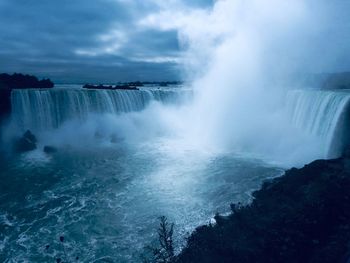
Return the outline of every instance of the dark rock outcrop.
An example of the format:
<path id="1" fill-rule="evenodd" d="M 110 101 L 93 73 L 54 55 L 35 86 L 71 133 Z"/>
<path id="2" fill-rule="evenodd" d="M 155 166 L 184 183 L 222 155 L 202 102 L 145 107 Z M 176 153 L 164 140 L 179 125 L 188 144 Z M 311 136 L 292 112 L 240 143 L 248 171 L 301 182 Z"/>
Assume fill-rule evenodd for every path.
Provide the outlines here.
<path id="1" fill-rule="evenodd" d="M 50 88 L 54 87 L 54 85 L 52 81 L 48 79 L 38 80 L 38 78 L 34 76 L 29 75 L 25 75 L 16 73 L 12 75 L 7 74 L 3 73 L 4 74 L 0 74 L 0 82 L 4 85 L 9 89 L 21 89 L 36 88 L 34 89 Z"/>
<path id="2" fill-rule="evenodd" d="M 0 126 L 1 124 L 1 120 L 2 120 L 8 116 L 10 116 L 9 115 L 11 111 L 11 89 L 5 84 L 0 82 Z"/>
<path id="3" fill-rule="evenodd" d="M 52 146 L 44 146 L 43 151 L 47 154 L 52 154 L 57 152 L 57 148 Z"/>
<path id="4" fill-rule="evenodd" d="M 337 73 L 329 74 L 325 79 L 322 84 L 322 88 L 329 89 L 350 89 L 350 72 L 343 72 L 341 73 Z"/>
<path id="5" fill-rule="evenodd" d="M 217 224 L 201 226 L 189 237 L 187 245 L 176 259 L 175 262 L 274 262 L 292 263 L 297 262 L 348 262 L 350 253 L 350 159 L 341 158 L 334 160 L 321 160 L 315 161 L 301 169 L 294 168 L 287 171 L 285 175 L 265 183 L 260 190 L 254 193 L 255 198 L 249 206 L 231 205 L 232 214 L 228 216 L 215 215 Z"/>
<path id="6" fill-rule="evenodd" d="M 15 152 L 20 153 L 22 153 L 34 150 L 38 147 L 36 146 L 37 140 L 36 138 L 28 129 L 23 135 L 21 138 L 17 139 L 14 143 L 14 148 Z"/>
<path id="7" fill-rule="evenodd" d="M 113 90 L 118 90 L 116 89 L 123 90 L 139 90 L 136 86 L 126 85 L 118 85 L 114 86 L 108 85 L 110 86 L 104 85 L 96 85 L 86 84 L 82 87 L 85 89 L 96 89 Z"/>
<path id="8" fill-rule="evenodd" d="M 3 121 L 3 120 L 7 118 L 10 114 L 11 110 L 11 89 L 28 89 L 32 88 L 36 89 L 51 88 L 55 85 L 48 79 L 39 80 L 34 76 L 19 74 L 16 73 L 12 75 L 7 74 L 3 73 L 4 74 L 0 74 L 0 127 Z"/>

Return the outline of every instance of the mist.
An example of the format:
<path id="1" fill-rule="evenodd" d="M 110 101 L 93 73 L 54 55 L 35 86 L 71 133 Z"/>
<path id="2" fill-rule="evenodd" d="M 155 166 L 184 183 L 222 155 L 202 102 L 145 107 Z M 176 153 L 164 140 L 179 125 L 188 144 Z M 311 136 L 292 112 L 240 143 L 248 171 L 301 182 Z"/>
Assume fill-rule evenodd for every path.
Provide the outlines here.
<path id="1" fill-rule="evenodd" d="M 153 102 L 145 109 L 139 112 L 112 114 L 90 114 L 83 123 L 78 119 L 69 120 L 56 130 L 33 131 L 39 133 L 43 144 L 85 146 L 91 147 L 97 144 L 109 145 L 111 141 L 135 143 L 166 137 L 179 140 L 181 144 L 199 151 L 206 151 L 214 153 L 231 152 L 248 154 L 287 166 L 298 165 L 318 158 L 337 157 L 338 152 L 331 156 L 327 155 L 329 144 L 325 139 L 295 126 L 291 120 L 290 109 L 287 102 L 288 91 L 294 89 L 300 75 L 324 72 L 334 72 L 347 68 L 346 55 L 350 47 L 349 26 L 345 21 L 347 3 L 340 1 L 336 2 L 295 0 L 291 1 L 273 0 L 268 2 L 260 0 L 249 1 L 237 0 L 224 0 L 214 2 L 212 7 L 201 8 L 190 8 L 179 1 L 159 2 L 160 11 L 140 18 L 139 25 L 145 28 L 156 28 L 163 31 L 176 30 L 182 54 L 182 74 L 186 84 L 193 90 L 193 98 L 189 104 L 169 106 Z M 8 134 L 12 133 L 14 127 L 10 127 Z"/>
<path id="2" fill-rule="evenodd" d="M 185 63 L 184 75 L 189 79 L 194 90 L 194 102 L 185 121 L 189 141 L 198 141 L 198 145 L 221 151 L 249 152 L 286 163 L 290 165 L 301 164 L 314 159 L 327 157 L 323 139 L 296 129 L 291 122 L 286 106 L 286 94 L 296 81 L 295 75 L 325 72 L 334 72 L 341 68 L 340 61 L 348 51 L 348 47 L 339 48 L 339 36 L 342 31 L 345 35 L 344 41 L 348 41 L 349 28 L 341 23 L 342 9 L 348 5 L 339 1 L 332 3 L 325 1 L 283 1 L 275 0 L 267 2 L 261 0 L 249 1 L 216 1 L 213 9 L 187 13 L 179 10 L 181 22 L 172 24 L 179 30 L 179 40 L 185 51 L 184 59 Z"/>

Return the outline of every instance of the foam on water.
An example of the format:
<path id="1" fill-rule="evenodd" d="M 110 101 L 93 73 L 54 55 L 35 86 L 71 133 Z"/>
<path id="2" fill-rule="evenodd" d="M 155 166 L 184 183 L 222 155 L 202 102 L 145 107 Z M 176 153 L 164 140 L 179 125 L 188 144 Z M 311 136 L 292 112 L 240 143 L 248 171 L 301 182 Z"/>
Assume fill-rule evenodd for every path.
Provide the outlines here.
<path id="1" fill-rule="evenodd" d="M 151 89 L 129 90 L 88 90 L 80 88 L 59 87 L 53 89 L 43 90 L 21 89 L 13 90 L 11 95 L 12 115 L 13 125 L 22 129 L 30 129 L 35 131 L 39 131 L 56 128 L 60 127 L 64 122 L 75 119 L 83 121 L 87 119 L 90 114 L 117 114 L 143 110 L 153 101 L 157 101 L 166 104 L 179 104 L 188 94 L 186 91 L 177 89 L 159 89 L 155 88 Z"/>
<path id="2" fill-rule="evenodd" d="M 47 162 L 37 166 L 28 163 L 20 168 L 16 164 L 17 160 L 9 160 L 10 167 L 0 172 L 0 179 L 5 182 L 8 190 L 2 189 L 0 212 L 5 211 L 8 216 L 16 215 L 17 219 L 0 234 L 0 240 L 9 240 L 3 244 L 5 253 L 0 256 L 0 260 L 9 259 L 20 261 L 30 261 L 41 262 L 63 255 L 57 238 L 63 234 L 66 240 L 67 252 L 72 259 L 77 255 L 84 261 L 89 262 L 105 257 L 118 262 L 138 261 L 144 247 L 156 239 L 157 218 L 163 214 L 176 223 L 176 242 L 180 247 L 186 234 L 200 224 L 207 223 L 216 211 L 225 212 L 229 210 L 228 201 L 249 201 L 249 191 L 257 188 L 263 179 L 279 175 L 281 170 L 263 163 L 258 160 L 249 159 L 231 154 L 218 155 L 193 149 L 184 142 L 166 137 L 158 138 L 133 145 L 122 143 L 106 148 L 93 148 L 83 151 L 67 148 L 63 148 Z M 16 192 L 11 191 L 20 183 L 22 187 Z M 44 249 L 47 244 L 52 245 L 48 251 Z M 251 176 L 240 176 L 247 173 Z M 8 178 L 8 174 L 15 175 Z"/>

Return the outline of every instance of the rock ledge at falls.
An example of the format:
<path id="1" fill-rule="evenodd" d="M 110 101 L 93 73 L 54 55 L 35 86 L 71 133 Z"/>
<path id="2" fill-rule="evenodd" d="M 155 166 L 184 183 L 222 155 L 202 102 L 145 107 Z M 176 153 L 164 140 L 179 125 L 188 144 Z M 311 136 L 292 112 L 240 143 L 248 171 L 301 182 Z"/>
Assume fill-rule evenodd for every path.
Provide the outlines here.
<path id="1" fill-rule="evenodd" d="M 0 123 L 1 125 L 1 120 L 9 115 L 11 111 L 11 89 L 30 89 L 32 88 L 37 89 L 45 89 L 54 87 L 54 83 L 50 79 L 46 79 L 38 80 L 38 78 L 34 76 L 15 73 L 11 75 L 3 73 L 4 74 L 0 74 Z"/>
<path id="2" fill-rule="evenodd" d="M 118 85 L 114 86 L 108 85 L 110 86 L 99 84 L 101 85 L 84 84 L 83 87 L 85 89 L 95 89 L 99 90 L 103 89 L 108 90 L 117 90 L 115 89 L 124 90 L 139 90 L 136 86 L 128 85 Z"/>
<path id="3" fill-rule="evenodd" d="M 186 246 L 174 261 L 179 262 L 269 262 L 349 262 L 350 253 L 350 159 L 341 158 L 332 160 L 317 160 L 299 169 L 294 168 L 286 171 L 284 175 L 263 184 L 262 188 L 253 194 L 254 200 L 248 206 L 236 205 L 231 205 L 232 213 L 228 216 L 215 215 L 216 225 L 205 225 L 197 228 L 188 239 Z"/>
<path id="4" fill-rule="evenodd" d="M 329 74 L 325 79 L 322 85 L 322 88 L 327 89 L 350 89 L 350 72 L 343 72 L 341 73 L 337 73 Z"/>

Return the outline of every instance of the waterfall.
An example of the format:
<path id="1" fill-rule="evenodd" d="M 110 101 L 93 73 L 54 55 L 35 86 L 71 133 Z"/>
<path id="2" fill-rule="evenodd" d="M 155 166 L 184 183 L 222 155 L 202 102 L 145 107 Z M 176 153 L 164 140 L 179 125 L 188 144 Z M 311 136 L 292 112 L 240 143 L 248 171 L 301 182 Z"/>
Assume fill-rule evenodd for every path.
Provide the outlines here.
<path id="1" fill-rule="evenodd" d="M 347 121 L 346 110 L 349 104 L 350 98 L 350 92 L 344 91 L 307 90 L 294 90 L 287 93 L 287 108 L 288 114 L 294 126 L 304 132 L 320 139 L 320 143 L 325 145 L 324 157 L 327 158 L 337 157 L 343 149 L 346 139 L 346 125 Z"/>
<path id="2" fill-rule="evenodd" d="M 117 114 L 144 110 L 153 100 L 163 104 L 180 104 L 192 97 L 192 91 L 179 88 L 160 89 L 154 88 L 144 88 L 140 90 L 92 90 L 63 87 L 46 90 L 22 89 L 13 90 L 11 95 L 12 111 L 12 124 L 21 131 L 28 129 L 35 131 L 44 131 L 59 128 L 65 121 L 76 120 L 83 122 L 92 114 Z M 341 91 L 306 89 L 302 90 L 290 90 L 285 99 L 286 114 L 285 119 L 302 133 L 308 136 L 318 144 L 324 158 L 338 157 L 344 149 L 350 145 L 348 135 L 350 124 L 346 114 L 350 99 L 350 92 L 345 90 Z"/>
<path id="3" fill-rule="evenodd" d="M 175 89 L 168 89 L 164 90 L 156 89 L 128 90 L 91 90 L 72 88 L 56 88 L 45 90 L 21 89 L 13 90 L 11 95 L 12 113 L 12 121 L 15 126 L 22 130 L 26 129 L 39 130 L 58 128 L 64 122 L 72 119 L 85 120 L 90 113 L 99 114 L 105 113 L 116 114 L 143 110 L 151 101 L 157 101 L 164 104 L 177 103 L 181 102 L 186 92 Z"/>

